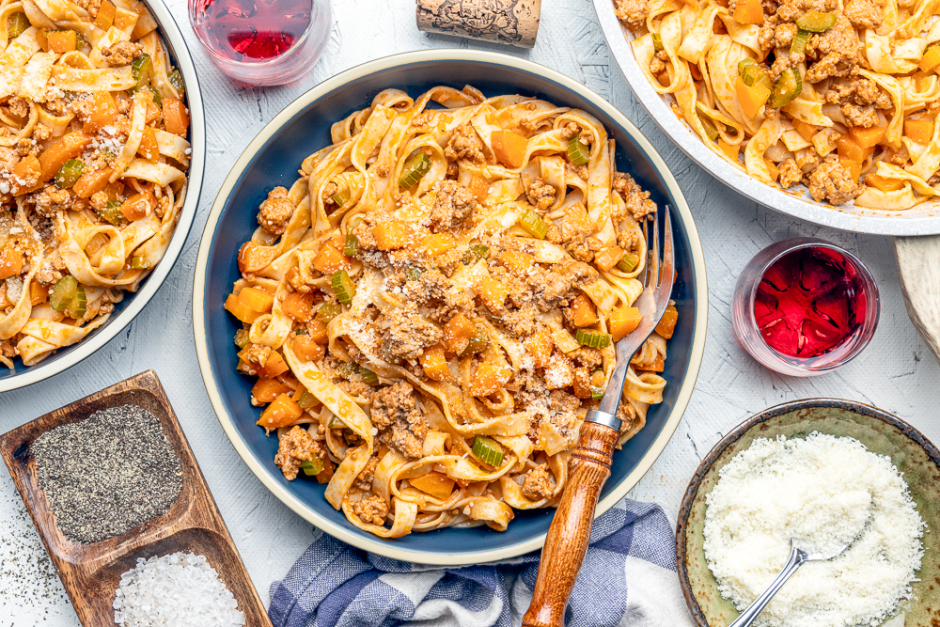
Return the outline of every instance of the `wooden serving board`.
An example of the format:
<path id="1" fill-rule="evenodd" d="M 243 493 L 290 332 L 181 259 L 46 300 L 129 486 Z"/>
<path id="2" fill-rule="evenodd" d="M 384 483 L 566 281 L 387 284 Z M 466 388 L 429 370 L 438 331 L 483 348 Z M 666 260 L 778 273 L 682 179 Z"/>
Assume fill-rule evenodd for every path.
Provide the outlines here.
<path id="1" fill-rule="evenodd" d="M 157 376 L 152 369 L 41 417 L 0 437 L 0 452 L 8 468 L 55 566 L 83 627 L 114 627 L 112 603 L 122 573 L 134 567 L 137 559 L 186 551 L 204 555 L 233 594 L 250 627 L 271 627 L 271 623 L 241 559 Z M 81 544 L 69 540 L 58 529 L 46 498 L 39 486 L 35 462 L 30 451 L 30 444 L 43 433 L 61 425 L 83 420 L 98 411 L 127 404 L 136 405 L 156 415 L 181 462 L 183 480 L 180 496 L 167 512 L 122 535 L 95 543 Z"/>
<path id="2" fill-rule="evenodd" d="M 940 235 L 916 237 L 894 237 L 895 253 L 902 291 L 909 316 L 938 361 L 940 363 Z"/>

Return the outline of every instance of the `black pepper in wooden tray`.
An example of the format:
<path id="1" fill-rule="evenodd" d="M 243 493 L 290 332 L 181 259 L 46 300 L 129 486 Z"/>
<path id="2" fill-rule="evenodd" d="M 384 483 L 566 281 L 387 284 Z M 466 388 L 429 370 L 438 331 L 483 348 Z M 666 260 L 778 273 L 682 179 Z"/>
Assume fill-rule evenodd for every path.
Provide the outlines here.
<path id="1" fill-rule="evenodd" d="M 126 603 L 115 602 L 117 589 L 129 581 L 130 572 L 155 558 L 179 559 L 178 553 L 203 561 L 214 570 L 206 577 L 218 577 L 234 598 L 247 626 L 270 627 L 271 623 L 244 566 L 156 374 L 150 370 L 53 412 L 0 436 L 0 451 L 84 627 L 114 627 L 117 607 Z"/>

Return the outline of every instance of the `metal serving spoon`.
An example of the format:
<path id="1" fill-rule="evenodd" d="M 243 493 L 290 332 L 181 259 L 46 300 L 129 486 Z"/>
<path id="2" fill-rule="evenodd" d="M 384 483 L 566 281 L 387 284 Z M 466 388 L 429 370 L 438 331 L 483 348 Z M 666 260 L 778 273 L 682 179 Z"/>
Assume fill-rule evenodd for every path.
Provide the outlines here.
<path id="1" fill-rule="evenodd" d="M 841 547 L 836 553 L 829 555 L 808 552 L 798 547 L 795 539 L 791 539 L 791 552 L 788 560 L 781 572 L 763 593 L 755 599 L 752 603 L 729 627 L 747 627 L 752 624 L 760 613 L 795 572 L 805 563 L 815 561 L 828 561 L 840 555 L 857 542 L 864 534 L 870 526 L 872 513 L 870 509 L 864 526 L 851 542 Z"/>

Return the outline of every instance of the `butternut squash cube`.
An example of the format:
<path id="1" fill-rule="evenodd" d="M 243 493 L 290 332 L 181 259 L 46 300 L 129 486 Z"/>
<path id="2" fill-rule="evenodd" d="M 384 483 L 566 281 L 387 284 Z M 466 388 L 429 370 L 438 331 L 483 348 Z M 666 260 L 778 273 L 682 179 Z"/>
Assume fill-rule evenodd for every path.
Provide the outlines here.
<path id="1" fill-rule="evenodd" d="M 469 344 L 471 339 L 476 332 L 475 324 L 461 313 L 456 313 L 445 325 L 443 331 L 443 342 L 448 351 L 454 354 L 459 355 L 464 352 Z"/>
<path id="2" fill-rule="evenodd" d="M 426 251 L 429 256 L 436 256 L 453 249 L 456 245 L 455 238 L 448 233 L 437 233 L 425 238 L 422 244 L 422 248 Z"/>
<path id="3" fill-rule="evenodd" d="M 531 255 L 518 251 L 504 251 L 499 254 L 498 258 L 499 262 L 517 276 L 522 275 L 526 275 L 533 266 L 535 262 L 535 258 Z"/>
<path id="4" fill-rule="evenodd" d="M 551 334 L 546 327 L 542 327 L 535 333 L 527 338 L 523 343 L 525 348 L 533 358 L 536 368 L 545 368 L 548 364 L 554 348 L 554 343 Z"/>
<path id="5" fill-rule="evenodd" d="M 274 297 L 268 292 L 259 288 L 249 287 L 245 287 L 238 293 L 238 299 L 247 307 L 252 310 L 262 314 L 270 312 L 273 305 Z"/>
<path id="6" fill-rule="evenodd" d="M 491 145 L 495 156 L 502 164 L 512 169 L 521 168 L 525 163 L 528 141 L 525 137 L 515 132 L 504 130 L 494 131 L 491 135 Z"/>
<path id="7" fill-rule="evenodd" d="M 421 356 L 419 360 L 426 376 L 433 381 L 444 381 L 450 379 L 450 372 L 445 355 L 444 348 L 441 344 L 437 344 L 427 348 Z"/>
<path id="8" fill-rule="evenodd" d="M 635 307 L 622 307 L 613 311 L 610 320 L 610 327 L 612 338 L 614 342 L 618 341 L 636 329 L 639 325 L 642 319 L 639 309 Z"/>
<path id="9" fill-rule="evenodd" d="M 382 222 L 373 227 L 372 234 L 376 241 L 377 248 L 382 251 L 388 251 L 405 247 L 412 230 L 406 225 L 400 222 Z"/>
<path id="10" fill-rule="evenodd" d="M 569 312 L 572 323 L 579 328 L 592 326 L 597 323 L 598 319 L 596 312 L 596 307 L 587 295 L 581 293 L 573 299 L 569 307 Z"/>
<path id="11" fill-rule="evenodd" d="M 414 487 L 439 500 L 446 501 L 451 495 L 455 484 L 455 480 L 450 478 L 446 475 L 436 471 L 431 471 L 425 475 L 409 479 L 409 483 Z"/>
<path id="12" fill-rule="evenodd" d="M 281 302 L 281 308 L 283 312 L 295 320 L 301 322 L 305 322 L 309 321 L 312 315 L 312 309 L 314 305 L 314 296 L 312 293 L 306 294 L 302 294 L 298 292 L 294 292 L 287 295 Z"/>
<path id="13" fill-rule="evenodd" d="M 273 402 L 265 409 L 257 423 L 258 425 L 270 430 L 279 428 L 289 426 L 303 415 L 303 411 L 297 403 L 287 394 L 281 394 L 275 398 Z"/>
<path id="14" fill-rule="evenodd" d="M 624 250 L 617 245 L 613 245 L 598 252 L 595 256 L 594 262 L 597 267 L 603 271 L 609 271 L 624 257 Z"/>
<path id="15" fill-rule="evenodd" d="M 508 382 L 512 375 L 512 371 L 505 364 L 495 361 L 483 361 L 476 369 L 471 378 L 470 392 L 476 397 L 487 397 L 497 392 L 504 385 Z"/>
<path id="16" fill-rule="evenodd" d="M 313 261 L 314 268 L 325 275 L 331 275 L 338 271 L 348 269 L 350 266 L 349 259 L 345 256 L 331 244 L 325 243 L 320 249 Z"/>
<path id="17" fill-rule="evenodd" d="M 509 292 L 509 288 L 499 281 L 491 277 L 486 277 L 477 285 L 477 292 L 484 304 L 491 312 L 496 313 L 502 310 Z"/>

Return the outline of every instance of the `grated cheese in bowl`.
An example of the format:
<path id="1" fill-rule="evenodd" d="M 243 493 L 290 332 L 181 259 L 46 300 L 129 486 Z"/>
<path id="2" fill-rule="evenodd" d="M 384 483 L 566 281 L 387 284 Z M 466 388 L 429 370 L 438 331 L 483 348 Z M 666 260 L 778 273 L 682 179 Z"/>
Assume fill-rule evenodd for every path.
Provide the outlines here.
<path id="1" fill-rule="evenodd" d="M 719 471 L 719 480 L 706 499 L 704 546 L 706 560 L 718 583 L 720 593 L 742 612 L 777 576 L 789 557 L 792 542 L 809 553 L 832 554 L 859 537 L 846 552 L 830 561 L 805 563 L 777 594 L 754 623 L 759 627 L 836 627 L 877 626 L 894 613 L 903 599 L 908 598 L 923 556 L 922 538 L 925 526 L 911 498 L 906 482 L 888 457 L 872 454 L 858 439 L 813 433 L 804 439 L 757 439 Z"/>

